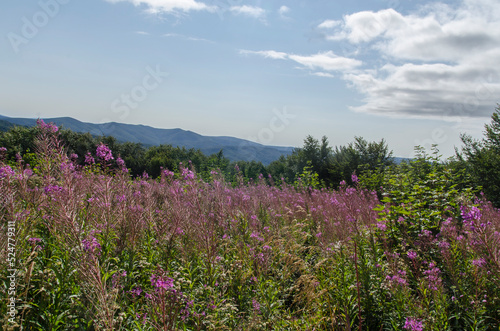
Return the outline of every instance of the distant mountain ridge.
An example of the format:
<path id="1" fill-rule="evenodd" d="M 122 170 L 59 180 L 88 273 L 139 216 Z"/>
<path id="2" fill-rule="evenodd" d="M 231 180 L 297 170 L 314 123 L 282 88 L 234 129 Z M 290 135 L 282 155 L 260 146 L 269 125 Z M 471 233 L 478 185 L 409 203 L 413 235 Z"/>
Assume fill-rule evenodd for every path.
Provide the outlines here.
<path id="1" fill-rule="evenodd" d="M 148 126 L 118 123 L 114 122 L 99 124 L 88 123 L 80 121 L 70 117 L 60 117 L 42 119 L 47 122 L 52 122 L 57 125 L 76 132 L 85 133 L 87 132 L 93 135 L 100 136 L 112 136 L 121 142 L 129 142 L 140 143 L 146 146 L 165 144 L 182 147 L 200 149 L 204 154 L 208 155 L 219 152 L 222 148 L 225 157 L 233 161 L 259 161 L 266 165 L 284 155 L 291 154 L 294 148 L 292 147 L 269 146 L 234 137 L 222 136 L 204 136 L 191 131 L 185 130 L 179 128 L 171 129 L 159 129 Z M 36 119 L 22 118 L 12 118 L 0 115 L 0 122 L 4 124 L 3 127 L 8 127 L 9 123 L 22 126 L 32 126 L 36 125 Z"/>

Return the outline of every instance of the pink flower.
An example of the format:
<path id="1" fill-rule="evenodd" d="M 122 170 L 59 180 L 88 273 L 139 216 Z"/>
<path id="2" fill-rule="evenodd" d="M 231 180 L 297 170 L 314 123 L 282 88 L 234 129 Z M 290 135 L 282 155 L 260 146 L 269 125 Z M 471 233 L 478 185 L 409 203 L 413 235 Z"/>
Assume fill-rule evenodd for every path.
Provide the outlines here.
<path id="1" fill-rule="evenodd" d="M 85 252 L 89 252 L 94 253 L 100 256 L 101 246 L 95 237 L 92 237 L 91 241 L 86 239 L 82 240 L 83 248 Z"/>
<path id="2" fill-rule="evenodd" d="M 476 207 L 474 206 L 468 211 L 466 207 L 465 206 L 461 206 L 461 215 L 465 223 L 466 222 L 476 220 L 480 220 L 482 215 L 481 211 Z"/>
<path id="3" fill-rule="evenodd" d="M 91 156 L 90 152 L 87 152 L 86 156 L 85 157 L 85 163 L 89 165 L 94 164 L 95 162 L 94 158 Z"/>
<path id="4" fill-rule="evenodd" d="M 140 296 L 141 292 L 142 294 L 142 289 L 139 287 L 137 287 L 133 289 L 128 292 L 131 293 L 133 297 Z"/>
<path id="5" fill-rule="evenodd" d="M 11 175 L 11 176 L 16 174 L 15 173 L 10 166 L 5 166 L 0 168 L 0 178 L 2 178 Z"/>
<path id="6" fill-rule="evenodd" d="M 423 324 L 420 320 L 412 318 L 406 318 L 405 324 L 403 328 L 407 330 L 414 331 L 422 331 L 423 329 Z"/>
<path id="7" fill-rule="evenodd" d="M 418 254 L 414 251 L 408 251 L 407 255 L 409 259 L 413 260 L 417 258 Z"/>
<path id="8" fill-rule="evenodd" d="M 484 258 L 479 258 L 481 259 L 473 260 L 472 263 L 473 265 L 478 267 L 480 268 L 484 266 L 485 264 L 486 266 L 486 262 Z"/>
<path id="9" fill-rule="evenodd" d="M 429 283 L 428 287 L 432 290 L 436 291 L 439 289 L 437 288 L 441 286 L 442 281 L 440 277 L 441 270 L 438 267 L 437 268 L 433 262 L 429 263 L 429 269 L 425 271 L 424 272 Z"/>
<path id="10" fill-rule="evenodd" d="M 253 299 L 252 302 L 253 310 L 258 313 L 260 313 L 260 304 L 257 300 Z"/>
<path id="11" fill-rule="evenodd" d="M 253 232 L 252 232 L 250 236 L 250 238 L 254 238 L 259 241 L 263 241 L 264 240 L 263 238 L 259 236 L 259 233 Z"/>
<path id="12" fill-rule="evenodd" d="M 58 131 L 58 127 L 55 124 L 51 123 L 48 124 L 43 121 L 42 119 L 38 119 L 37 121 L 37 125 L 40 129 L 52 132 L 54 133 Z"/>
<path id="13" fill-rule="evenodd" d="M 114 159 L 114 158 L 111 151 L 107 146 L 102 143 L 97 147 L 96 151 L 96 155 L 101 159 L 107 162 Z"/>
<path id="14" fill-rule="evenodd" d="M 123 168 L 124 166 L 125 168 L 125 161 L 120 157 L 118 157 L 116 161 L 116 162 L 118 166 Z"/>

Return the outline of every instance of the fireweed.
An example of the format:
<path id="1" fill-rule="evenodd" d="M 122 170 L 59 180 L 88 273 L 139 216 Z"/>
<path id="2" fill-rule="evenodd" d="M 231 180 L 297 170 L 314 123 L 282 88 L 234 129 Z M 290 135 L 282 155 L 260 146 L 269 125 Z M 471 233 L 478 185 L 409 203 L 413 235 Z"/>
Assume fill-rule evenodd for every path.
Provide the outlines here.
<path id="1" fill-rule="evenodd" d="M 390 180 L 392 187 L 380 202 L 376 193 L 364 190 L 353 176 L 354 188 L 344 184 L 336 191 L 295 187 L 282 183 L 272 186 L 266 185 L 263 178 L 249 184 L 232 186 L 214 169 L 210 181 L 202 181 L 188 164 L 175 173 L 165 168 L 156 180 L 146 175 L 134 179 L 127 174 L 125 163 L 104 144 L 85 155 L 86 167 L 76 167 L 74 156 L 69 158 L 59 140 L 57 126 L 40 122 L 38 130 L 36 168 L 20 163 L 16 166 L 0 162 L 0 276 L 5 285 L 7 278 L 7 222 L 16 223 L 16 267 L 19 271 L 16 298 L 19 309 L 16 320 L 23 328 L 37 330 L 66 329 L 206 330 L 263 329 L 288 330 L 323 329 L 461 330 L 465 329 L 498 330 L 500 318 L 500 253 L 500 213 L 486 201 L 476 201 L 448 186 L 449 174 L 431 176 L 410 189 L 401 183 L 408 180 L 398 175 Z M 7 300 L 1 300 L 1 325 L 7 325 Z M 7 298 L 7 287 L 1 286 L 1 298 Z"/>

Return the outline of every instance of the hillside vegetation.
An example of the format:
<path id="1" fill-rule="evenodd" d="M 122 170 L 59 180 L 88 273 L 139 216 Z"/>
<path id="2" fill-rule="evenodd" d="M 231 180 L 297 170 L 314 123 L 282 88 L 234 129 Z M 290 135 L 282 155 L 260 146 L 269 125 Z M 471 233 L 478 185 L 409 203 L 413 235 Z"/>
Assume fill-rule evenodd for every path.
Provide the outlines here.
<path id="1" fill-rule="evenodd" d="M 464 148 L 453 161 L 441 162 L 437 150 L 429 155 L 417 148 L 417 159 L 395 165 L 384 142 L 369 143 L 358 137 L 350 146 L 330 148 L 325 138 L 320 142 L 308 136 L 303 148 L 263 169 L 268 172 L 250 179 L 238 164 L 231 164 L 220 154 L 207 157 L 195 151 L 162 146 L 159 151 L 172 151 L 143 157 L 150 162 L 158 155 L 158 172 L 132 176 L 124 145 L 141 149 L 139 145 L 116 144 L 112 139 L 79 135 L 69 139 L 72 133 L 41 121 L 36 128 L 16 128 L 3 135 L 1 142 L 16 142 L 0 149 L 0 233 L 1 325 L 32 330 L 445 330 L 499 330 L 500 321 L 500 212 L 489 200 L 497 199 L 498 169 L 496 154 L 500 124 L 497 110 L 482 142 L 464 137 Z M 478 186 L 485 167 L 491 167 L 483 194 Z M 70 142 L 88 138 L 88 149 Z M 172 164 L 182 158 L 193 160 Z"/>

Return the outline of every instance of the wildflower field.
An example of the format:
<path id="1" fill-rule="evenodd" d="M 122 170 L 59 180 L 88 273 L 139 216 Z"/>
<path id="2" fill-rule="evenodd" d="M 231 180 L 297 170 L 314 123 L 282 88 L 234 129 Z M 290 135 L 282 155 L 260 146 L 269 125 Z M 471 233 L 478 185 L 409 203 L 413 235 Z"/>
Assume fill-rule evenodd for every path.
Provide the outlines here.
<path id="1" fill-rule="evenodd" d="M 500 330 L 500 212 L 481 196 L 476 197 L 470 189 L 456 187 L 452 175 L 444 169 L 418 174 L 424 163 L 409 165 L 407 171 L 386 174 L 384 186 L 378 194 L 363 187 L 371 178 L 353 178 L 354 186 L 342 185 L 336 190 L 269 182 L 264 177 L 248 183 L 228 183 L 215 168 L 209 180 L 201 180 L 188 164 L 175 173 L 165 169 L 159 178 L 131 178 L 123 161 L 103 144 L 86 156 L 86 166 L 76 166 L 59 141 L 57 127 L 41 122 L 35 158 L 30 166 L 20 161 L 16 165 L 0 161 L 0 323 L 5 330 L 418 330 Z"/>

